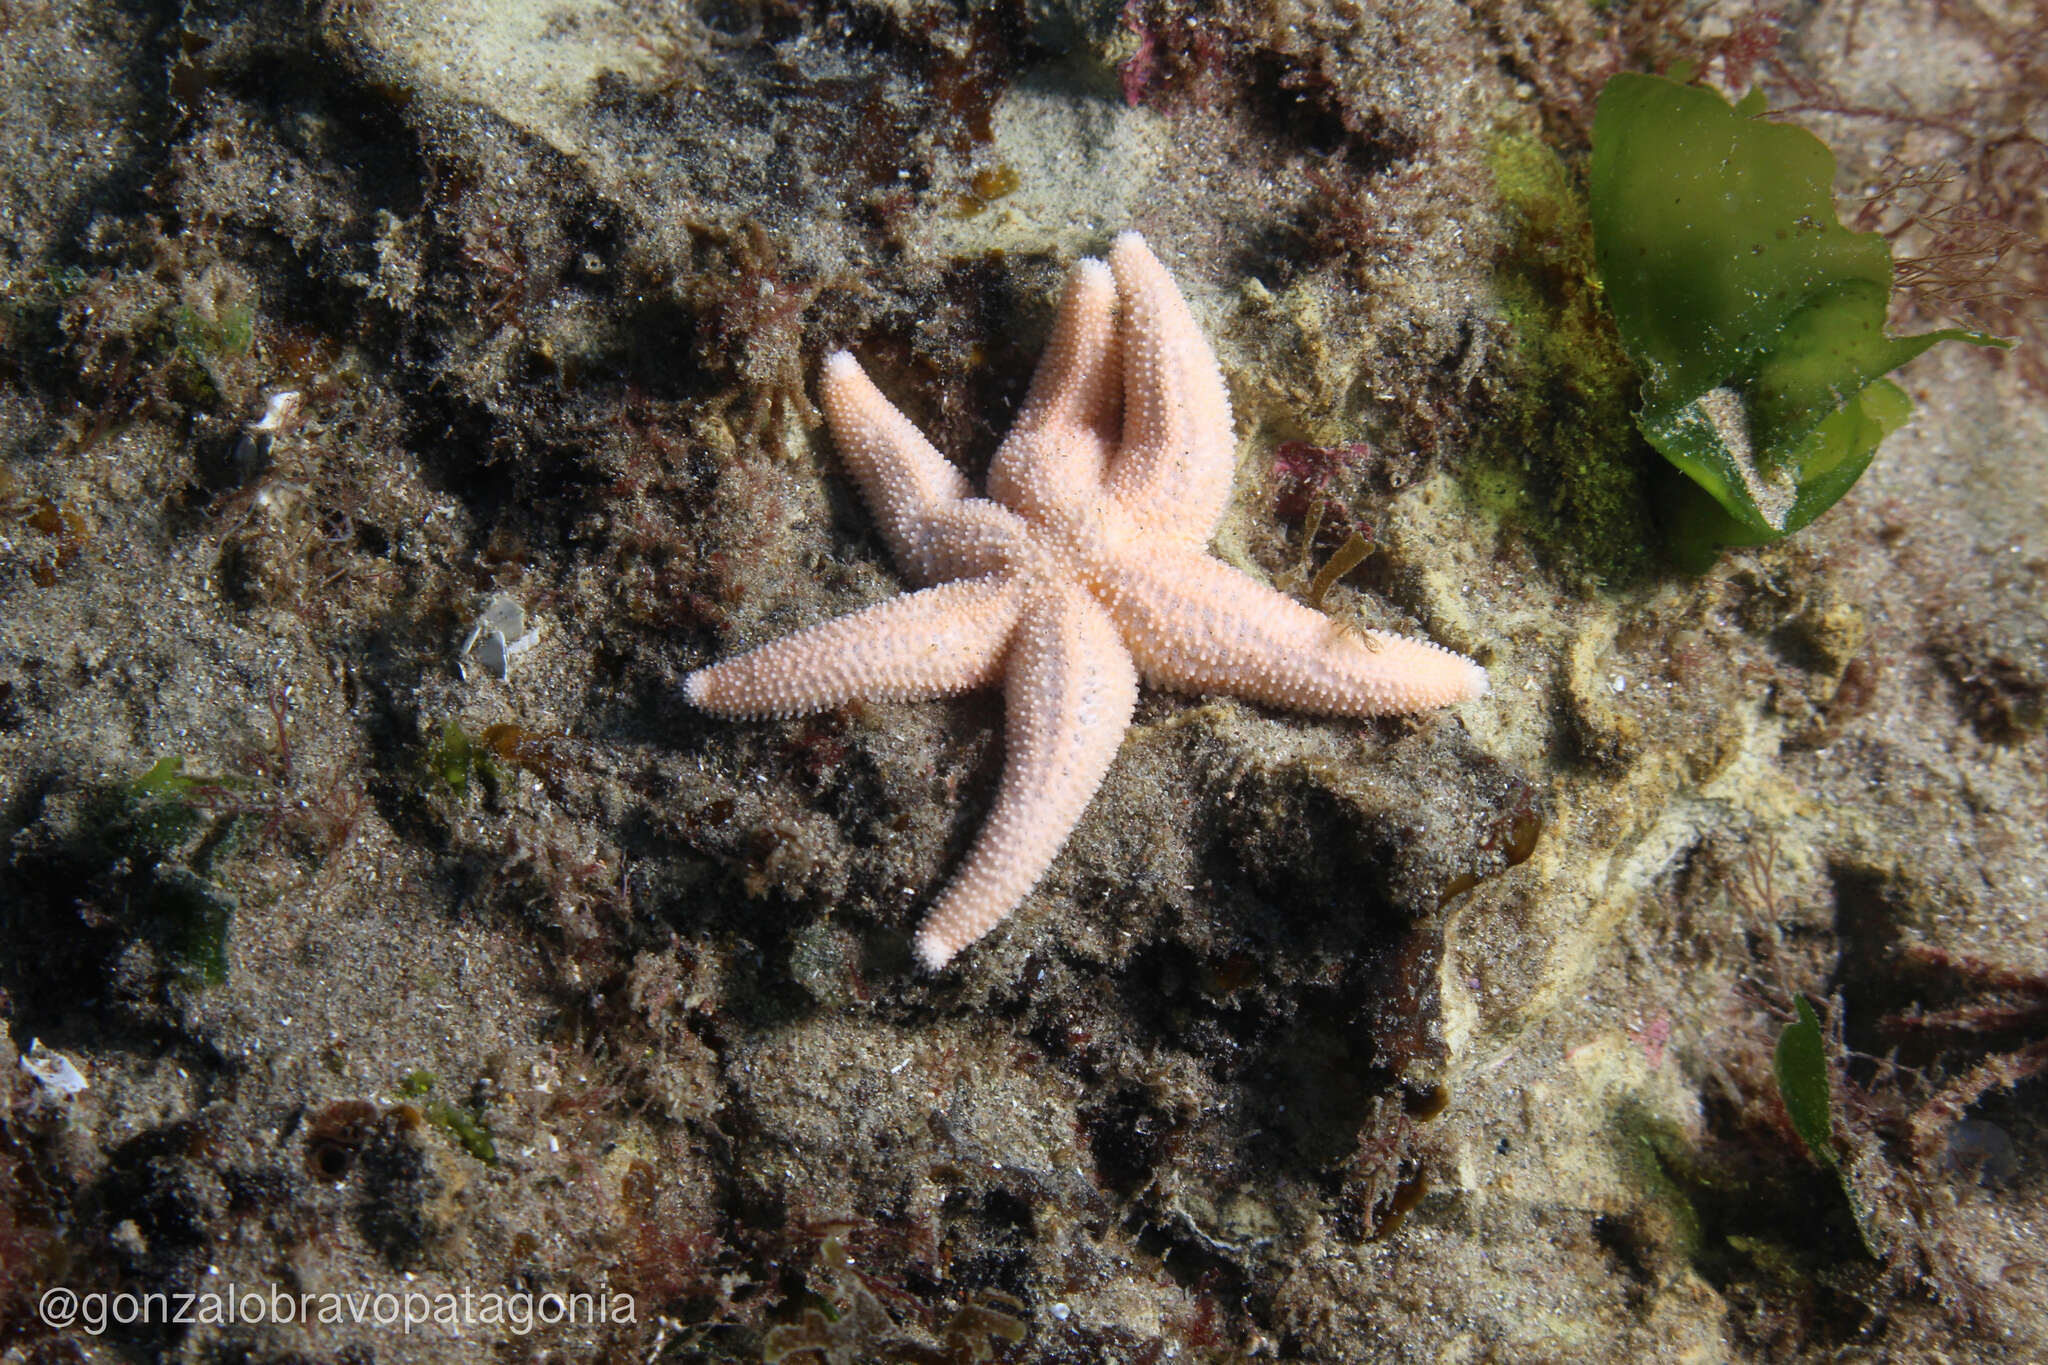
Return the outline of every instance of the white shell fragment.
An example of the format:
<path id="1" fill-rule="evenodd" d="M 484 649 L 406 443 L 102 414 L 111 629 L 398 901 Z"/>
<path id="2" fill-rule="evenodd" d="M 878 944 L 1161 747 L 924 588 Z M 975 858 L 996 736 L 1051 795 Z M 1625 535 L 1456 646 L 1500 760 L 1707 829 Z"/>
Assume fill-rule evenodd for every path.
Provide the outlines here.
<path id="1" fill-rule="evenodd" d="M 233 451 L 235 463 L 245 471 L 252 471 L 267 460 L 274 440 L 289 431 L 296 423 L 302 403 L 302 394 L 297 390 L 284 389 L 269 393 L 263 414 L 255 422 L 246 423 Z"/>
<path id="2" fill-rule="evenodd" d="M 27 1053 L 20 1058 L 21 1068 L 37 1082 L 43 1099 L 51 1103 L 67 1102 L 88 1087 L 88 1082 L 77 1066 L 67 1055 L 44 1046 L 39 1039 L 34 1039 Z"/>
<path id="3" fill-rule="evenodd" d="M 540 632 L 537 622 L 529 629 L 525 611 L 517 601 L 505 594 L 494 594 L 487 601 L 482 612 L 462 644 L 458 658 L 458 667 L 465 681 L 469 675 L 467 660 L 473 655 L 477 663 L 497 676 L 500 681 L 508 681 L 511 662 L 538 643 Z"/>
<path id="4" fill-rule="evenodd" d="M 270 393 L 263 416 L 246 429 L 253 434 L 276 434 L 284 430 L 296 416 L 301 403 L 301 393 L 296 390 L 281 390 Z"/>

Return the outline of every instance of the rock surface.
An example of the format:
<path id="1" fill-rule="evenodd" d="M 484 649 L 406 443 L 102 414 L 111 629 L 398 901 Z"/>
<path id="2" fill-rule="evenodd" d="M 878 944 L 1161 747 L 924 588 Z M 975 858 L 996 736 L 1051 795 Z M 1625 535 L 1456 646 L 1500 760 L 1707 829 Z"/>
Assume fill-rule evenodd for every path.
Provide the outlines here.
<path id="1" fill-rule="evenodd" d="M 1070 1361 L 2029 1360 L 2048 1355 L 2047 625 L 2048 374 L 2035 353 L 1937 348 L 1899 376 L 1919 408 L 1843 504 L 1796 538 L 1687 578 L 1657 563 L 1653 463 L 1574 325 L 1590 100 L 1609 71 L 1690 60 L 1734 94 L 1755 78 L 1837 150 L 1844 211 L 1926 253 L 1954 218 L 1903 216 L 1900 176 L 2040 240 L 2040 200 L 1970 201 L 1982 146 L 1999 185 L 2045 184 L 2039 11 L 1825 0 L 1792 21 L 1733 6 L 1016 4 L 649 5 L 342 5 L 230 17 L 65 4 L 13 6 L 0 32 L 0 800 L 0 1362 L 119 1358 Z M 1430 636 L 1488 665 L 1493 693 L 1451 713 L 1357 725 L 1148 693 L 1104 791 L 1025 909 L 941 976 L 913 969 L 908 936 L 981 820 L 1002 756 L 993 696 L 738 725 L 693 713 L 678 681 L 709 658 L 890 595 L 898 581 L 812 407 L 817 361 L 841 344 L 977 479 L 1022 394 L 1066 264 L 1131 225 L 1148 234 L 1212 335 L 1240 413 L 1240 481 L 1218 552 L 1300 594 L 1355 529 L 1375 548 L 1322 602 L 1338 618 Z M 38 1316 L 53 1285 L 87 1294 L 286 1291 L 344 1319 L 105 1326 Z M 1833 1166 L 1804 1150 L 1779 1099 L 1772 1052 L 1800 994 L 1821 1007 L 1832 1072 Z M 2020 243 L 1978 285 L 1977 323 L 2040 341 L 2044 261 Z M 458 657 L 486 604 L 505 596 L 540 633 L 498 673 Z M 22 1064 L 39 1042 L 87 1082 L 65 1097 Z M 571 1323 L 533 1320 L 546 1295 L 585 1295 Z M 1955 321 L 1925 289 L 1901 323 Z"/>

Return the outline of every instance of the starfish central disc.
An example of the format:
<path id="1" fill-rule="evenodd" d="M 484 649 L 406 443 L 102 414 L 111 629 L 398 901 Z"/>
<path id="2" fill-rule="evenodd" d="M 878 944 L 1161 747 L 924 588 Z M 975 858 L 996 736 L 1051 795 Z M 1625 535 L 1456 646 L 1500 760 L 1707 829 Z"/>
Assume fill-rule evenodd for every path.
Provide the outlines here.
<path id="1" fill-rule="evenodd" d="M 812 627 L 689 675 L 685 695 L 701 709 L 732 717 L 785 717 L 862 700 L 927 699 L 1000 682 L 1005 690 L 1007 755 L 994 807 L 964 862 L 929 912 L 915 940 L 919 959 L 935 970 L 1007 917 L 1047 870 L 1100 785 L 1128 728 L 1140 681 L 1181 692 L 1230 694 L 1282 707 L 1344 716 L 1416 711 L 1475 697 L 1487 690 L 1483 668 L 1427 641 L 1347 628 L 1209 555 L 1206 549 L 1233 487 L 1235 442 L 1226 388 L 1212 352 L 1170 276 L 1135 231 L 1117 238 L 1108 263 L 1083 259 L 1071 271 L 1052 334 L 1024 404 L 991 467 L 985 499 L 874 386 L 846 351 L 826 359 L 819 396 L 836 443 L 901 568 L 921 589 Z"/>

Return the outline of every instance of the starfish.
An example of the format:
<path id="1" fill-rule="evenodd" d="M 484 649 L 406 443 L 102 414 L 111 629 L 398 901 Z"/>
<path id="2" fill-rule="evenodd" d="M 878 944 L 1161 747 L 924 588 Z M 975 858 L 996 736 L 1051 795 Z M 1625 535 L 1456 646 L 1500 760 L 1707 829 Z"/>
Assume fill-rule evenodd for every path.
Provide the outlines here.
<path id="1" fill-rule="evenodd" d="M 834 438 L 899 566 L 921 589 L 812 627 L 689 675 L 685 696 L 707 712 L 743 718 L 788 717 L 857 701 L 929 699 L 1002 681 L 1006 706 L 1006 756 L 994 807 L 964 862 L 921 924 L 914 947 L 924 965 L 936 970 L 1014 911 L 1048 868 L 1102 782 L 1132 717 L 1140 681 L 1181 693 L 1225 693 L 1284 708 L 1350 716 L 1414 711 L 1475 697 L 1487 690 L 1484 668 L 1431 642 L 1346 627 L 1206 553 L 1233 486 L 1235 441 L 1228 395 L 1215 358 L 1173 280 L 1136 232 L 1123 233 L 1104 262 L 1085 258 L 1071 270 L 1049 342 L 1024 403 L 988 471 L 988 498 L 975 498 L 965 477 L 880 393 L 845 350 L 824 363 L 819 396 Z"/>

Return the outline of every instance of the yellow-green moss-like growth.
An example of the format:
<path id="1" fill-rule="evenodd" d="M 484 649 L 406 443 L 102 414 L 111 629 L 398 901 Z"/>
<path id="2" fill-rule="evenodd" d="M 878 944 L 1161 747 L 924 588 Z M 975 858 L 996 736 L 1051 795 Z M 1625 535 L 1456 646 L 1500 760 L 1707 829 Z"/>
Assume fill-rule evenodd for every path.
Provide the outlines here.
<path id="1" fill-rule="evenodd" d="M 1502 130 L 1489 145 L 1489 160 L 1508 233 L 1495 280 L 1504 317 L 1515 340 L 1518 399 L 1498 433 L 1515 471 L 1533 458 L 1547 508 L 1535 531 L 1605 580 L 1627 580 L 1648 566 L 1645 546 L 1652 538 L 1640 442 L 1627 421 L 1635 374 L 1621 347 L 1596 279 L 1586 197 L 1583 187 L 1559 153 L 1526 131 Z"/>
<path id="2" fill-rule="evenodd" d="M 1888 245 L 1879 233 L 1854 233 L 1839 224 L 1830 195 L 1835 160 L 1826 146 L 1804 129 L 1766 121 L 1756 92 L 1734 107 L 1712 90 L 1644 74 L 1622 73 L 1605 85 L 1596 108 L 1590 192 L 1596 259 L 1624 345 L 1644 381 L 1636 422 L 1648 441 L 1688 477 L 1665 506 L 1673 555 L 1683 567 L 1703 570 L 1725 546 L 1770 543 L 1800 529 L 1842 496 L 1867 466 L 1879 442 L 1910 415 L 1910 399 L 1883 376 L 1942 339 L 2004 344 L 1962 329 L 1891 338 L 1883 329 L 1893 274 Z"/>

